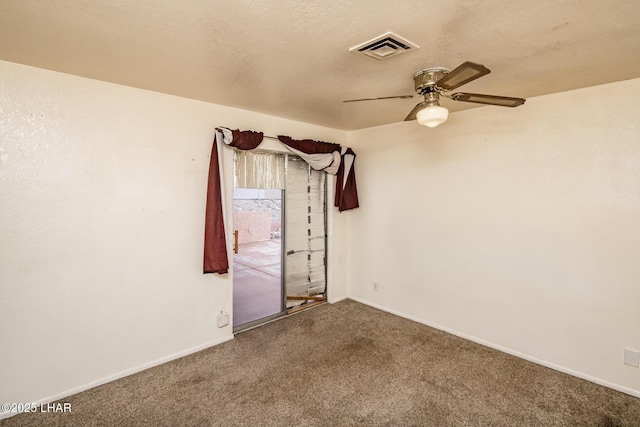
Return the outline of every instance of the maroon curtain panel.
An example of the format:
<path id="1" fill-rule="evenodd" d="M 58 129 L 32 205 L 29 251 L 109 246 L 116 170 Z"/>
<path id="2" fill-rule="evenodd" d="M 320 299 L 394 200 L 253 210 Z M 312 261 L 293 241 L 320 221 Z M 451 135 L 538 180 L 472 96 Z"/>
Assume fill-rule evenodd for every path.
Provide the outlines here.
<path id="1" fill-rule="evenodd" d="M 355 154 L 351 148 L 347 148 L 345 152 L 341 155 L 342 160 L 337 173 L 334 204 L 340 212 L 352 209 L 359 207 L 355 174 Z M 339 144 L 329 143 L 311 140 L 294 140 L 287 136 L 278 136 L 278 139 L 284 144 L 290 147 L 308 154 L 341 152 L 341 147 Z M 345 171 L 345 156 L 353 156 L 353 160 L 349 169 Z M 345 174 L 347 178 L 345 183 L 344 179 Z"/>
<path id="2" fill-rule="evenodd" d="M 222 193 L 220 177 L 220 166 L 218 160 L 218 153 L 216 137 L 214 135 L 213 145 L 211 153 L 208 181 L 205 220 L 205 232 L 204 255 L 203 272 L 223 274 L 228 272 L 229 265 L 228 260 L 222 203 Z"/>
<path id="3" fill-rule="evenodd" d="M 339 144 L 310 140 L 295 140 L 287 136 L 278 135 L 278 139 L 284 144 L 295 149 L 303 152 L 309 154 L 324 153 L 322 154 L 331 153 L 336 151 L 340 154 L 341 148 Z"/>
<path id="4" fill-rule="evenodd" d="M 359 204 L 357 190 L 355 174 L 355 152 L 350 148 L 348 148 L 342 156 L 342 160 L 336 176 L 336 185 L 334 205 L 337 207 L 340 212 L 351 209 L 358 208 Z M 345 170 L 345 156 L 349 155 L 353 156 L 353 160 L 349 169 L 350 170 Z M 345 173 L 346 175 L 346 183 L 345 180 Z"/>
<path id="5" fill-rule="evenodd" d="M 204 254 L 203 273 L 214 273 L 223 274 L 227 273 L 229 267 L 222 204 L 223 191 L 220 178 L 221 168 L 219 164 L 217 144 L 223 144 L 223 141 L 219 141 L 214 137 L 211 154 L 208 180 L 207 197 L 205 219 Z M 263 141 L 263 133 L 259 132 L 232 130 L 233 139 L 229 145 L 242 150 L 253 150 Z M 217 134 L 222 135 L 222 131 Z"/>
<path id="6" fill-rule="evenodd" d="M 263 132 L 246 131 L 232 130 L 233 137 L 232 141 L 229 145 L 236 148 L 243 150 L 252 150 L 258 147 L 262 141 L 264 137 Z"/>

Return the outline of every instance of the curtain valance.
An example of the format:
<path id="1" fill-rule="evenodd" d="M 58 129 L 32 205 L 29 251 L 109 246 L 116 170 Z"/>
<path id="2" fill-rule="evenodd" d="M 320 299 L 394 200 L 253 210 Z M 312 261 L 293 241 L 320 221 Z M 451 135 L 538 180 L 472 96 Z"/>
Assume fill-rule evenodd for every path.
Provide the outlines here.
<path id="1" fill-rule="evenodd" d="M 233 130 L 221 127 L 216 129 L 213 143 L 209 170 L 205 222 L 205 235 L 203 273 L 216 273 L 223 274 L 228 272 L 228 260 L 223 212 L 224 208 L 222 164 L 222 154 L 221 149 L 222 143 L 241 150 L 253 150 L 259 146 L 265 136 L 261 132 Z M 308 163 L 313 169 L 325 171 L 336 176 L 336 184 L 334 204 L 340 212 L 359 207 L 358 201 L 354 165 L 356 155 L 351 148 L 341 146 L 337 144 L 311 140 L 295 140 L 287 136 L 278 136 L 279 140 L 290 150 Z"/>

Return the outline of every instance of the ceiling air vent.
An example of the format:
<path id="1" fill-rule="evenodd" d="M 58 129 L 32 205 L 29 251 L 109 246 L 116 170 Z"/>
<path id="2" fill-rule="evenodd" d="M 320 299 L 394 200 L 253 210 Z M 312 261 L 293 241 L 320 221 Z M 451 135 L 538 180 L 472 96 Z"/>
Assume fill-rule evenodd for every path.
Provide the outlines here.
<path id="1" fill-rule="evenodd" d="M 375 38 L 353 47 L 349 49 L 349 51 L 366 55 L 377 60 L 381 60 L 389 58 L 405 52 L 416 50 L 420 47 L 390 31 Z"/>

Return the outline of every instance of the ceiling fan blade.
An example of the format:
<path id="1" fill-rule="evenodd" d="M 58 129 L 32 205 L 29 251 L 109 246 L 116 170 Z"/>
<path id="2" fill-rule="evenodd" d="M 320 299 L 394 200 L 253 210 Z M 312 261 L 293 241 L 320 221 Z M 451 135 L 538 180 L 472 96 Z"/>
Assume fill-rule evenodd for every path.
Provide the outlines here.
<path id="1" fill-rule="evenodd" d="M 376 100 L 397 99 L 409 99 L 413 98 L 413 95 L 400 95 L 398 96 L 391 96 L 383 97 L 371 98 L 355 99 L 347 100 L 343 101 L 343 103 L 352 102 L 367 101 Z"/>
<path id="2" fill-rule="evenodd" d="M 524 104 L 527 99 L 520 98 L 490 95 L 467 93 L 455 93 L 449 97 L 455 101 L 460 101 L 491 105 L 510 107 L 516 107 Z"/>
<path id="3" fill-rule="evenodd" d="M 444 90 L 453 90 L 478 78 L 490 73 L 490 70 L 483 65 L 467 61 L 462 64 L 450 72 L 446 74 L 436 82 L 436 86 Z"/>
<path id="4" fill-rule="evenodd" d="M 417 117 L 417 113 L 421 110 L 427 106 L 425 101 L 422 102 L 417 104 L 404 120 L 404 121 L 408 121 L 415 120 Z"/>

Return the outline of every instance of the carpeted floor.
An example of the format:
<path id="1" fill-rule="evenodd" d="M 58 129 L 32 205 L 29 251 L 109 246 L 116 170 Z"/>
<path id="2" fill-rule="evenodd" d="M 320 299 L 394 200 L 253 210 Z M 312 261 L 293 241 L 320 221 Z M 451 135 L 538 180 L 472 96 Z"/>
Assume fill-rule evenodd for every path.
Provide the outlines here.
<path id="1" fill-rule="evenodd" d="M 640 399 L 543 367 L 349 300 L 332 305 L 327 304 L 240 334 L 233 341 L 61 400 L 72 404 L 72 413 L 47 413 L 23 414 L 1 421 L 1 426 L 72 425 L 263 426 L 341 426 L 345 425 L 388 426 L 640 426 Z"/>

